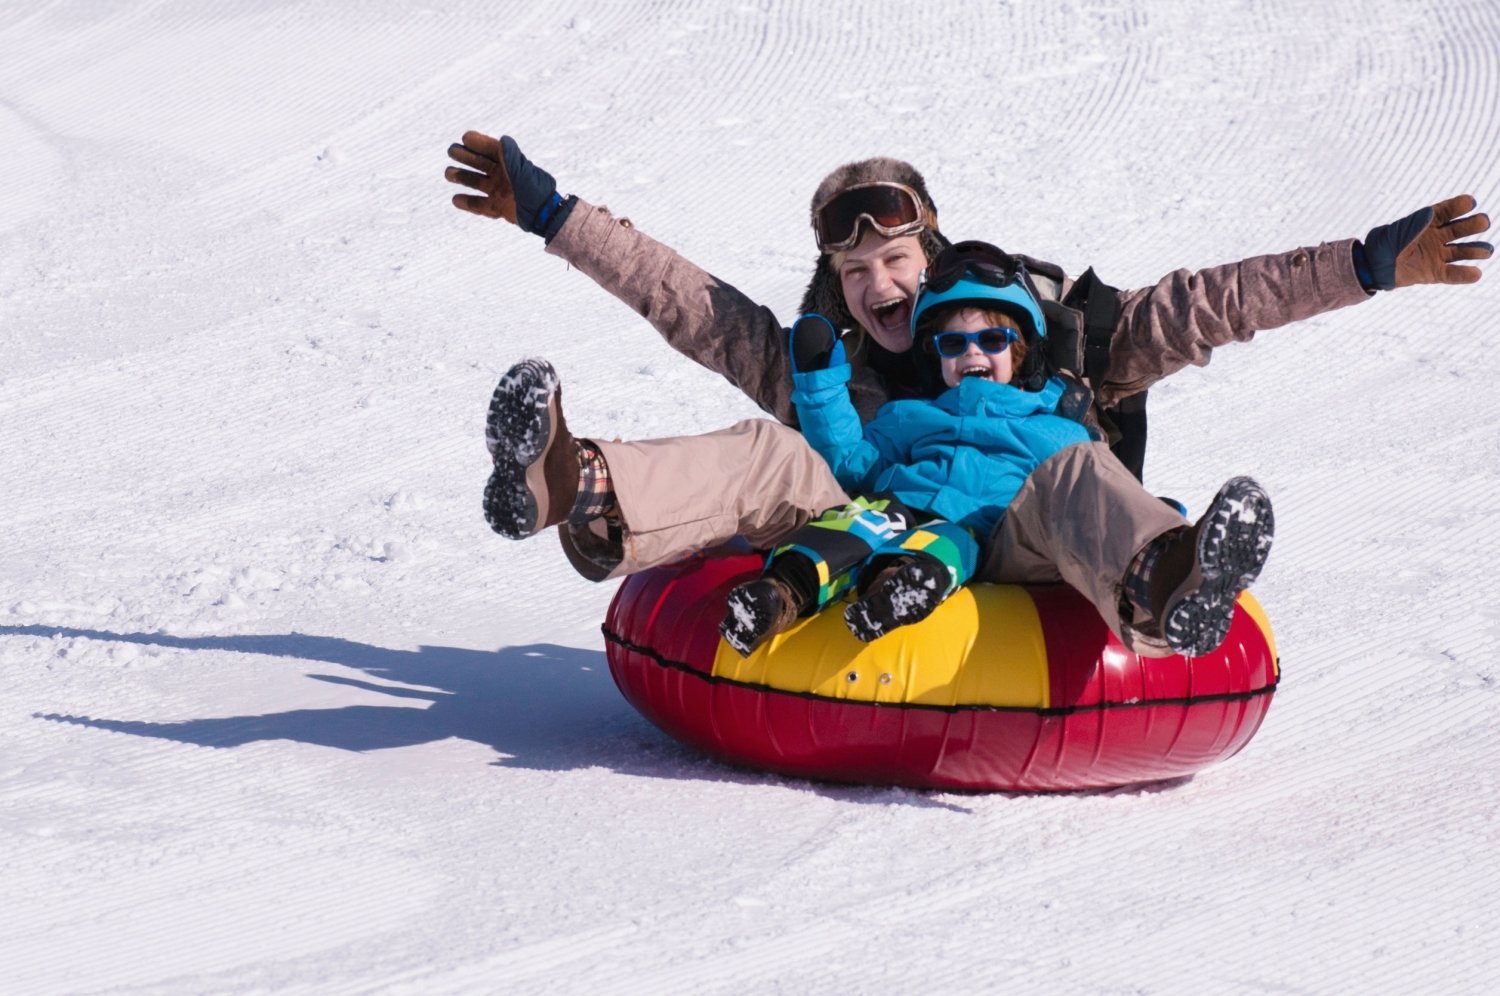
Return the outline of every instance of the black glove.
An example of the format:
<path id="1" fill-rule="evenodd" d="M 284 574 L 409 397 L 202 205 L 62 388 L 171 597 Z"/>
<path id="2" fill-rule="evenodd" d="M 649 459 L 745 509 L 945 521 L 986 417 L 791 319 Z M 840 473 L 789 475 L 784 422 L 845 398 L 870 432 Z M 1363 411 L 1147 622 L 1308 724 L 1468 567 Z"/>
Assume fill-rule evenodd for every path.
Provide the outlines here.
<path id="1" fill-rule="evenodd" d="M 1356 271 L 1367 290 L 1388 290 L 1420 283 L 1462 284 L 1478 281 L 1482 272 L 1475 267 L 1456 265 L 1457 261 L 1489 259 L 1493 253 L 1493 246 L 1486 242 L 1459 242 L 1489 229 L 1489 219 L 1485 214 L 1467 215 L 1477 206 L 1473 196 L 1461 195 L 1431 206 L 1423 208 L 1395 222 L 1371 229 L 1362 244 L 1355 243 Z"/>
<path id="2" fill-rule="evenodd" d="M 800 317 L 789 330 L 789 350 L 794 373 L 805 373 L 846 363 L 845 351 L 836 329 L 829 320 L 822 315 L 810 312 Z"/>
<path id="3" fill-rule="evenodd" d="M 458 194 L 453 197 L 454 205 L 463 210 L 493 218 L 504 218 L 522 229 L 550 240 L 560 228 L 576 202 L 576 197 L 562 198 L 557 192 L 554 177 L 528 160 L 511 137 L 505 136 L 498 140 L 479 132 L 471 131 L 464 134 L 462 143 L 449 146 L 450 157 L 470 169 L 447 168 L 444 175 L 449 181 L 483 192 L 479 195 Z"/>

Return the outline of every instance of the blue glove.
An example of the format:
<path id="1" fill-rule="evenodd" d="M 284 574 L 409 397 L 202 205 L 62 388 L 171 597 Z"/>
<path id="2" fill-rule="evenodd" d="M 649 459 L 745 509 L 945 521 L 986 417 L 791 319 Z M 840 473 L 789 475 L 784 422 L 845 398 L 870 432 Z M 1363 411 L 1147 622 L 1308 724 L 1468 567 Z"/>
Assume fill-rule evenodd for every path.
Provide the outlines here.
<path id="1" fill-rule="evenodd" d="M 798 318 L 789 331 L 789 353 L 794 374 L 807 373 L 847 364 L 845 349 L 837 331 L 829 320 L 822 315 L 810 312 Z"/>
<path id="2" fill-rule="evenodd" d="M 504 167 L 510 178 L 516 205 L 516 224 L 525 231 L 540 235 L 549 240 L 560 226 L 577 198 L 570 198 L 567 207 L 563 209 L 563 200 L 557 192 L 555 179 L 551 174 L 535 165 L 522 153 L 514 139 L 503 135 L 500 142 Z"/>

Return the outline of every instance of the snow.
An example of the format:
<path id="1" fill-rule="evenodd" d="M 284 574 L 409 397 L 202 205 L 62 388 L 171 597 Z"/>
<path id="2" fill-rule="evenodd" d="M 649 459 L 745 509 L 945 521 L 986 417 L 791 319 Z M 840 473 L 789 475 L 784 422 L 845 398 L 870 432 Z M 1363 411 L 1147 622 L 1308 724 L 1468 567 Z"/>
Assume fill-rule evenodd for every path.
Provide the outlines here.
<path id="1" fill-rule="evenodd" d="M 570 428 L 629 439 L 704 430 L 755 412 L 731 387 L 670 351 L 643 321 L 517 230 L 451 208 L 445 148 L 468 128 L 510 134 L 569 191 L 607 205 L 790 319 L 812 267 L 806 199 L 828 168 L 866 154 L 902 155 L 925 170 L 949 234 L 983 238 L 1133 287 L 1170 271 L 1346 237 L 1461 191 L 1500 205 L 1500 9 L 1490 0 L 1370 0 L 1349 4 L 1079 0 L 1065 4 L 852 2 L 539 4 L 136 0 L 86 5 L 21 0 L 0 11 L 0 652 L 0 988 L 8 992 L 1487 992 L 1500 965 L 1500 823 L 1499 608 L 1486 582 L 1500 553 L 1500 353 L 1489 347 L 1500 284 L 1403 290 L 1232 347 L 1153 390 L 1149 486 L 1200 508 L 1229 475 L 1253 473 L 1277 502 L 1278 542 L 1256 592 L 1276 625 L 1285 678 L 1264 727 L 1244 753 L 1189 780 L 1141 789 L 1057 796 L 967 795 L 811 784 L 722 766 L 673 743 L 634 713 L 611 684 L 598 627 L 614 588 L 576 578 L 550 537 L 513 544 L 490 534 L 481 515 L 485 407 L 497 376 L 521 356 L 546 355 L 561 373 Z"/>

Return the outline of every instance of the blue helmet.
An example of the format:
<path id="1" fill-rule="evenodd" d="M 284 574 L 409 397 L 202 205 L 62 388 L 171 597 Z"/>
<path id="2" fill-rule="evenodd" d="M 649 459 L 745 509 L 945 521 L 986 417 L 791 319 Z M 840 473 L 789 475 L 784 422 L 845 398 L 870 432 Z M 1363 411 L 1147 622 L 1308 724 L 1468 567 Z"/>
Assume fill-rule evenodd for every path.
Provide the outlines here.
<path id="1" fill-rule="evenodd" d="M 945 248 L 924 272 L 917 299 L 912 310 L 911 325 L 914 343 L 928 330 L 922 327 L 924 317 L 931 317 L 935 309 L 968 306 L 1000 311 L 1016 320 L 1029 344 L 1035 344 L 1046 336 L 1045 319 L 1030 277 L 1021 261 L 985 242 L 967 241 Z"/>

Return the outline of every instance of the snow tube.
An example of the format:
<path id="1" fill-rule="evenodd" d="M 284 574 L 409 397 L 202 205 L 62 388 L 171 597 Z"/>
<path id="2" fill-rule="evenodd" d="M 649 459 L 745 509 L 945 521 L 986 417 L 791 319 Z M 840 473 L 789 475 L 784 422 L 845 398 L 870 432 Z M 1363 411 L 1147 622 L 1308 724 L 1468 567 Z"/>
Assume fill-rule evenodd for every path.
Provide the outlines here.
<path id="1" fill-rule="evenodd" d="M 1096 789 L 1184 777 L 1239 751 L 1253 737 L 1269 707 L 1280 672 L 1271 629 L 1257 601 L 1242 594 L 1228 637 L 1216 654 L 1196 659 L 1137 657 L 1112 636 L 1092 606 L 1069 586 L 976 585 L 959 590 L 926 620 L 864 645 L 849 634 L 837 610 L 806 619 L 744 659 L 720 639 L 717 629 L 729 589 L 760 571 L 762 556 L 738 555 L 649 570 L 622 582 L 603 626 L 612 676 L 628 701 L 663 732 L 730 763 L 820 780 L 945 789 L 1037 791 Z"/>

